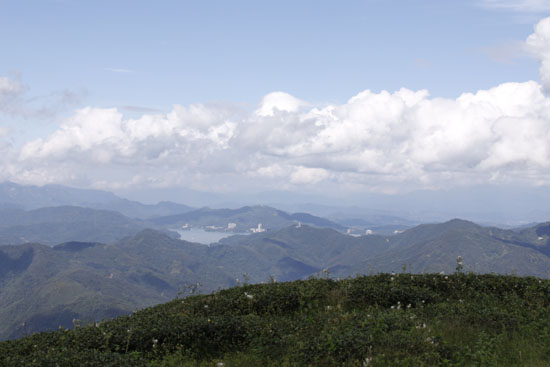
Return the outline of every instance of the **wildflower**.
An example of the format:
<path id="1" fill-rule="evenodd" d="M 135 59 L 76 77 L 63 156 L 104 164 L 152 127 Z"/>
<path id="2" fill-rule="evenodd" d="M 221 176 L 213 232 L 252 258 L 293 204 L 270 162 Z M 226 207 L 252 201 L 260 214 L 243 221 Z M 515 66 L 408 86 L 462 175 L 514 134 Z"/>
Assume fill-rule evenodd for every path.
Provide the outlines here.
<path id="1" fill-rule="evenodd" d="M 225 365 L 225 363 L 223 362 L 217 362 L 216 365 L 218 367 L 224 367 Z"/>
<path id="2" fill-rule="evenodd" d="M 413 306 L 409 303 L 408 305 L 407 305 L 408 310 L 409 309 Z"/>
<path id="3" fill-rule="evenodd" d="M 394 281 L 394 277 L 393 276 L 389 279 L 392 281 Z"/>
<path id="4" fill-rule="evenodd" d="M 369 366 L 371 361 L 372 361 L 372 358 L 366 357 L 368 358 L 365 358 L 362 364 L 363 367 L 365 367 Z"/>
<path id="5" fill-rule="evenodd" d="M 249 299 L 253 299 L 253 295 L 249 294 L 246 292 L 244 292 L 245 296 Z"/>
<path id="6" fill-rule="evenodd" d="M 158 343 L 158 339 L 153 338 L 152 343 L 153 341 L 153 348 L 156 348 Z"/>
<path id="7" fill-rule="evenodd" d="M 204 305 L 204 309 L 208 309 L 208 305 Z"/>
<path id="8" fill-rule="evenodd" d="M 444 271 L 442 271 L 438 274 L 443 275 L 445 274 Z"/>
<path id="9" fill-rule="evenodd" d="M 328 305 L 326 307 L 327 312 L 328 310 L 329 312 L 332 308 L 332 306 Z"/>
<path id="10" fill-rule="evenodd" d="M 448 280 L 448 276 L 445 276 L 445 279 Z"/>

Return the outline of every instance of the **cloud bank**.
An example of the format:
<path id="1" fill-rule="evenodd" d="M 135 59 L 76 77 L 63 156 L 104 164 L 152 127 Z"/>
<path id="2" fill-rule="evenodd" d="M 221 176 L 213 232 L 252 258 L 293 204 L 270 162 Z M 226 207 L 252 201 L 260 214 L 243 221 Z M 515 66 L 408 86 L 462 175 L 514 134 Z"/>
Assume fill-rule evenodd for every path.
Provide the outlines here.
<path id="1" fill-rule="evenodd" d="M 550 90 L 550 17 L 538 23 L 525 45 L 541 62 L 541 82 L 504 83 L 487 90 L 463 94 L 456 99 L 432 98 L 426 90 L 415 91 L 404 88 L 394 92 L 365 90 L 342 104 L 316 105 L 283 92 L 275 92 L 264 96 L 255 112 L 248 112 L 226 107 L 205 105 L 175 106 L 169 113 L 149 113 L 135 119 L 125 117 L 119 110 L 88 107 L 77 111 L 52 134 L 26 143 L 18 149 L 5 147 L 0 178 L 36 184 L 57 182 L 114 189 L 135 186 L 170 187 L 179 185 L 210 190 L 322 188 L 392 192 L 422 188 L 435 188 L 486 183 L 517 183 L 533 185 L 550 185 L 550 99 L 546 96 Z M 19 87 L 5 78 L 0 78 L 0 107 Z"/>

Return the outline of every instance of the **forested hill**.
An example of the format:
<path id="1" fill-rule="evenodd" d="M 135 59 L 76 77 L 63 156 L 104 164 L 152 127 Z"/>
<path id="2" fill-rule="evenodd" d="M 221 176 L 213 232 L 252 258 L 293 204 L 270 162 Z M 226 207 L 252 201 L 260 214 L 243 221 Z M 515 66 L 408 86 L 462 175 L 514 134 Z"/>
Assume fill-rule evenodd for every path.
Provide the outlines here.
<path id="1" fill-rule="evenodd" d="M 200 282 L 202 293 L 232 286 L 240 282 L 260 283 L 273 279 L 284 281 L 308 278 L 326 271 L 334 278 L 381 272 L 442 272 L 449 274 L 455 271 L 457 256 L 462 256 L 465 272 L 529 275 L 548 277 L 550 266 L 548 254 L 550 223 L 545 223 L 518 231 L 513 231 L 479 226 L 467 221 L 454 220 L 444 223 L 419 226 L 394 236 L 349 236 L 331 229 L 295 225 L 276 231 L 227 238 L 221 244 L 208 246 L 177 240 L 157 231 L 145 229 L 136 235 L 108 244 L 71 241 L 52 248 L 37 244 L 0 247 L 0 339 L 22 336 L 28 332 L 72 326 L 72 319 L 95 320 L 129 313 L 134 310 L 170 300 L 186 289 Z"/>
<path id="2" fill-rule="evenodd" d="M 407 273 L 357 277 L 338 281 L 321 278 L 293 282 L 250 285 L 246 284 L 210 294 L 181 298 L 110 321 L 88 324 L 74 319 L 75 329 L 36 334 L 17 340 L 0 343 L 0 365 L 8 367 L 33 366 L 148 366 L 152 367 L 189 366 L 250 366 L 254 367 L 297 366 L 402 367 L 409 366 L 547 366 L 550 360 L 550 310 L 550 280 L 509 276 L 464 274 L 460 272 L 452 275 L 429 274 L 419 275 Z"/>

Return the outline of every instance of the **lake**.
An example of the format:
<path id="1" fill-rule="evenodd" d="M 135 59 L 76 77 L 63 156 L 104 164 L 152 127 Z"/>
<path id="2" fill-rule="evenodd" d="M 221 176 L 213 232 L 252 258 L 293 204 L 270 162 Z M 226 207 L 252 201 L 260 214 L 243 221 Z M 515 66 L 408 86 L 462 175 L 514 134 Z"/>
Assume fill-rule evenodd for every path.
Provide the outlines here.
<path id="1" fill-rule="evenodd" d="M 180 235 L 180 239 L 191 242 L 199 243 L 207 245 L 217 242 L 223 238 L 230 237 L 239 233 L 227 232 L 218 232 L 206 231 L 202 229 L 198 228 L 191 228 L 190 230 L 172 229 Z"/>

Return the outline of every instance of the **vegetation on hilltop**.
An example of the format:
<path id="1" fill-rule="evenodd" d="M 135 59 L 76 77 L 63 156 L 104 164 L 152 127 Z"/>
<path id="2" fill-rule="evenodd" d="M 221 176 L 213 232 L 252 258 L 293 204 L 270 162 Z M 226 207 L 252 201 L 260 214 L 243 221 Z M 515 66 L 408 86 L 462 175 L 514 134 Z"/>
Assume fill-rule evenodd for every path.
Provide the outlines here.
<path id="1" fill-rule="evenodd" d="M 195 295 L 139 311 L 132 315 L 97 324 L 83 326 L 75 319 L 76 329 L 36 334 L 17 340 L 0 343 L 0 366 L 7 366 L 210 366 L 518 366 L 547 366 L 550 360 L 550 281 L 531 277 L 464 274 L 460 272 L 452 275 L 434 274 L 383 274 L 338 280 L 315 278 L 304 281 L 250 285 L 246 284 L 206 295 Z"/>

